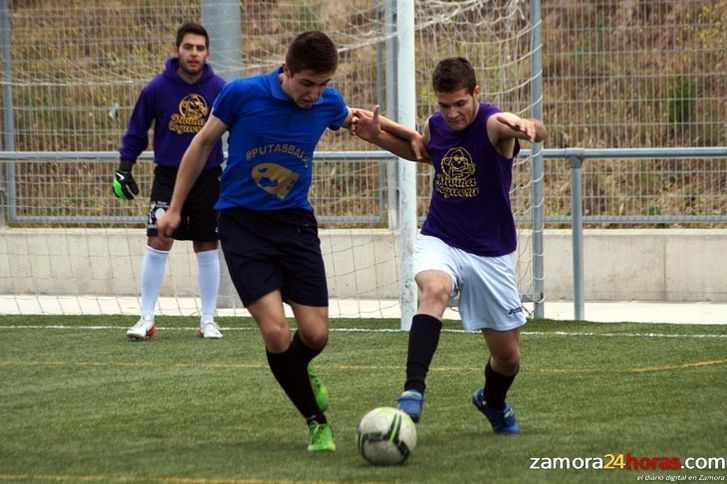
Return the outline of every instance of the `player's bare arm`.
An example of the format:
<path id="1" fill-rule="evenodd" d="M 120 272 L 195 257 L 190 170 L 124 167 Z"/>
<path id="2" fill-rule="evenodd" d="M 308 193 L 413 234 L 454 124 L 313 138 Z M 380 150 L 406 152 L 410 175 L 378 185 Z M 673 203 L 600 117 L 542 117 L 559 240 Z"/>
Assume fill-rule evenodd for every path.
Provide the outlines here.
<path id="1" fill-rule="evenodd" d="M 181 218 L 181 211 L 185 201 L 191 189 L 202 170 L 215 144 L 227 130 L 227 126 L 218 118 L 212 114 L 201 130 L 194 137 L 181 160 L 170 205 L 164 216 L 157 221 L 158 233 L 164 237 L 171 237 L 174 232 L 179 225 Z"/>
<path id="2" fill-rule="evenodd" d="M 431 134 L 429 122 L 431 118 L 431 116 L 424 122 L 423 126 L 423 130 L 422 141 L 425 147 L 429 142 L 431 138 Z"/>
<path id="3" fill-rule="evenodd" d="M 504 138 L 515 138 L 527 140 L 531 142 L 541 142 L 547 135 L 547 130 L 541 121 L 534 119 L 522 118 L 512 113 L 506 112 L 493 115 L 488 121 L 487 128 L 491 141 L 496 142 Z"/>
<path id="4" fill-rule="evenodd" d="M 541 121 L 533 119 L 522 118 L 512 113 L 505 112 L 492 115 L 487 122 L 487 132 L 489 140 L 497 149 L 501 154 L 508 157 L 512 156 L 515 139 L 520 139 L 532 142 L 541 142 L 547 135 L 547 130 Z"/>
<path id="5" fill-rule="evenodd" d="M 363 139 L 389 151 L 403 158 L 413 161 L 429 163 L 430 159 L 426 151 L 422 136 L 417 132 L 385 118 L 380 116 L 378 104 L 373 111 L 369 111 L 355 108 L 351 109 L 348 126 L 352 133 Z"/>

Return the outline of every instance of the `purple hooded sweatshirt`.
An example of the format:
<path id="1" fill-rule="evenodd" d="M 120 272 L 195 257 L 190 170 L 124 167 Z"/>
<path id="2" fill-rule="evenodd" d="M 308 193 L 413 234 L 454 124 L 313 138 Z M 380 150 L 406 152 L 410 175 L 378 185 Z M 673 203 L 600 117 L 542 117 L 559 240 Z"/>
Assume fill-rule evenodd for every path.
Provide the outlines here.
<path id="1" fill-rule="evenodd" d="M 168 168 L 178 169 L 182 156 L 196 133 L 200 131 L 211 113 L 213 102 L 225 83 L 224 79 L 214 74 L 213 69 L 205 63 L 202 77 L 195 84 L 189 84 L 176 73 L 179 63 L 178 58 L 172 57 L 165 62 L 165 70 L 153 78 L 140 93 L 131 117 L 119 151 L 120 159 L 135 162 L 140 153 L 148 147 L 148 131 L 154 120 L 153 145 L 155 163 Z M 214 146 L 207 161 L 205 169 L 217 167 L 224 161 L 221 141 Z"/>

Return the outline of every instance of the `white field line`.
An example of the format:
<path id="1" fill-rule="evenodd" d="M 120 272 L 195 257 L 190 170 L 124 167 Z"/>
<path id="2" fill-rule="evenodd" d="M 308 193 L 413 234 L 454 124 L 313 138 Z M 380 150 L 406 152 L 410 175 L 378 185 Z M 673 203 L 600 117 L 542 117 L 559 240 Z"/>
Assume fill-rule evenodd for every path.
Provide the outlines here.
<path id="1" fill-rule="evenodd" d="M 624 333 L 568 331 L 523 331 L 521 335 L 528 336 L 592 337 L 632 337 L 655 338 L 727 338 L 727 334 L 693 334 L 689 335 L 661 333 Z M 0 325 L 0 330 L 33 330 L 37 329 L 60 330 L 126 330 L 127 326 L 97 325 L 4 325 Z M 398 333 L 403 331 L 399 329 L 391 328 L 329 328 L 329 332 L 352 333 Z M 168 328 L 157 326 L 158 331 L 195 331 L 198 327 L 178 327 Z M 254 327 L 220 327 L 222 331 L 245 331 L 258 330 Z M 445 329 L 441 332 L 450 333 L 472 333 L 472 332 L 459 329 Z"/>

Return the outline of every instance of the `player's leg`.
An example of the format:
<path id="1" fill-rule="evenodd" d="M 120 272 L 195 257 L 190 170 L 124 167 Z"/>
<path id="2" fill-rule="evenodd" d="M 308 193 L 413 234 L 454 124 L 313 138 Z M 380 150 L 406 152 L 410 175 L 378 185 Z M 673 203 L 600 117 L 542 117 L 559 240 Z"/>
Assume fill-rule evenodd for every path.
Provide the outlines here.
<path id="1" fill-rule="evenodd" d="M 484 399 L 490 407 L 500 410 L 504 408 L 507 393 L 519 369 L 520 361 L 520 347 L 519 343 L 520 327 L 509 331 L 498 331 L 484 328 L 483 333 L 490 356 L 485 368 L 485 387 L 483 395 Z"/>
<path id="2" fill-rule="evenodd" d="M 294 210 L 286 214 L 286 234 L 278 241 L 284 255 L 278 261 L 283 277 L 283 286 L 282 291 L 283 299 L 292 307 L 298 328 L 293 338 L 292 346 L 300 365 L 299 374 L 301 381 L 308 382 L 320 410 L 325 411 L 329 403 L 328 392 L 314 371 L 311 361 L 322 352 L 328 341 L 328 295 L 325 269 L 321 252 L 316 220 L 311 212 Z"/>
<path id="3" fill-rule="evenodd" d="M 484 328 L 483 332 L 487 346 L 490 352 L 490 358 L 485 367 L 485 384 L 474 392 L 472 399 L 473 404 L 487 417 L 495 433 L 504 434 L 519 434 L 521 431 L 516 419 L 514 411 L 506 400 L 507 393 L 512 384 L 519 369 L 520 354 L 519 343 L 520 328 L 502 332 Z"/>
<path id="4" fill-rule="evenodd" d="M 415 279 L 421 292 L 421 299 L 417 312 L 413 317 L 409 334 L 406 370 L 406 380 L 403 393 L 398 397 L 398 407 L 409 415 L 417 423 L 421 418 L 427 374 L 437 348 L 442 325 L 441 319 L 454 291 L 454 265 L 449 256 L 449 247 L 436 237 L 418 236 L 414 257 Z"/>
<path id="5" fill-rule="evenodd" d="M 273 212 L 257 213 L 244 209 L 235 208 L 222 211 L 219 218 L 220 241 L 232 281 L 244 305 L 251 313 L 259 326 L 266 348 L 266 355 L 273 375 L 301 414 L 309 423 L 309 435 L 313 426 L 318 434 L 325 433 L 325 418 L 315 401 L 305 368 L 300 361 L 299 351 L 293 347 L 288 324 L 283 310 L 281 289 L 283 285 L 283 262 L 288 256 L 285 246 L 287 241 L 296 239 L 297 227 L 288 224 L 287 215 Z M 323 306 L 327 305 L 327 293 L 324 293 L 324 302 Z M 331 437 L 329 448 L 324 450 L 333 450 Z M 293 253 L 290 258 L 297 259 Z"/>
<path id="6" fill-rule="evenodd" d="M 324 414 L 330 403 L 329 391 L 318 376 L 312 364 L 312 360 L 322 352 L 328 341 L 328 307 L 302 305 L 288 300 L 293 310 L 298 327 L 291 344 L 291 349 L 297 360 L 295 380 L 301 383 L 300 392 L 300 397 L 308 401 L 312 398 L 319 411 L 318 415 L 306 418 L 309 426 L 308 451 L 335 451 L 335 444 L 333 438 L 333 431 Z"/>
<path id="7" fill-rule="evenodd" d="M 214 319 L 216 311 L 216 303 L 219 290 L 220 276 L 220 267 L 216 241 L 210 242 L 194 241 L 193 245 L 198 267 L 198 283 L 200 294 L 200 304 L 201 306 L 198 336 L 208 339 L 221 339 L 223 336 L 218 325 Z"/>
<path id="8" fill-rule="evenodd" d="M 147 218 L 147 243 L 141 267 L 141 316 L 137 323 L 127 330 L 127 336 L 133 340 L 144 340 L 152 337 L 156 331 L 155 320 L 155 309 L 165 273 L 168 256 L 172 246 L 173 240 L 158 236 L 156 223 L 158 218 L 163 215 L 169 204 L 173 189 L 174 179 L 176 175 L 175 171 L 156 167 L 150 197 L 150 208 Z"/>
<path id="9" fill-rule="evenodd" d="M 511 255 L 496 257 L 482 257 L 464 253 L 460 255 L 467 261 L 463 265 L 463 278 L 460 302 L 460 309 L 465 327 L 470 330 L 481 329 L 490 355 L 484 371 L 485 384 L 473 393 L 472 402 L 488 419 L 496 433 L 509 434 L 521 433 L 514 412 L 506 401 L 507 393 L 518 371 L 520 362 L 520 347 L 519 342 L 520 328 L 525 322 L 515 277 L 514 267 Z"/>
<path id="10" fill-rule="evenodd" d="M 292 347 L 299 359 L 301 366 L 306 369 L 311 388 L 317 404 L 322 413 L 326 411 L 330 403 L 329 392 L 311 365 L 312 360 L 322 352 L 328 341 L 328 306 L 321 307 L 301 305 L 292 301 L 288 301 L 294 313 L 298 328 L 293 336 Z"/>
<path id="11" fill-rule="evenodd" d="M 144 257 L 142 261 L 141 272 L 141 285 L 142 317 L 149 317 L 154 320 L 155 307 L 164 277 L 169 253 L 173 243 L 171 239 L 164 239 L 157 236 L 147 237 L 147 243 Z"/>
<path id="12" fill-rule="evenodd" d="M 219 194 L 219 176 L 221 172 L 220 167 L 203 171 L 195 182 L 189 193 L 182 211 L 182 216 L 186 223 L 186 229 L 183 234 L 178 234 L 178 240 L 183 235 L 186 240 L 192 240 L 194 250 L 198 265 L 198 281 L 201 308 L 198 335 L 207 339 L 219 339 L 224 337 L 214 319 L 219 288 L 220 266 L 217 250 L 218 244 L 217 216 L 213 208 Z"/>
<path id="13" fill-rule="evenodd" d="M 250 304 L 247 308 L 257 323 L 264 341 L 269 365 L 274 376 L 298 411 L 304 417 L 309 428 L 308 451 L 335 450 L 332 432 L 323 412 L 319 407 L 310 384 L 305 361 L 312 354 L 316 354 L 320 351 L 303 344 L 297 332 L 295 338 L 291 341 L 289 326 L 284 314 L 280 291 L 275 291 Z"/>
<path id="14" fill-rule="evenodd" d="M 246 307 L 256 322 L 263 340 L 269 365 L 274 376 L 301 414 L 305 417 L 317 414 L 318 410 L 311 396 L 312 404 L 299 397 L 298 383 L 296 377 L 297 358 L 291 347 L 291 336 L 288 322 L 285 316 L 280 291 L 276 290 L 261 297 Z"/>
<path id="15" fill-rule="evenodd" d="M 139 341 L 153 337 L 156 331 L 155 318 L 155 308 L 163 281 L 168 257 L 173 241 L 154 237 L 148 237 L 144 255 L 141 266 L 141 315 L 138 321 L 127 330 L 127 336 L 132 340 Z"/>
<path id="16" fill-rule="evenodd" d="M 289 398 L 301 414 L 306 418 L 319 412 L 315 404 L 300 398 L 299 384 L 296 380 L 297 357 L 291 347 L 291 336 L 288 322 L 285 316 L 280 290 L 276 290 L 261 297 L 246 307 L 256 322 L 260 331 L 265 346 L 268 363 L 274 376 Z"/>
<path id="17" fill-rule="evenodd" d="M 328 295 L 324 264 L 320 248 L 316 221 L 312 213 L 305 211 L 292 211 L 286 215 L 286 235 L 278 241 L 284 256 L 278 260 L 283 274 L 283 284 L 282 293 L 284 300 L 292 307 L 298 328 L 292 340 L 291 349 L 296 361 L 295 379 L 300 385 L 297 396 L 308 405 L 313 404 L 318 409 L 318 414 L 305 416 L 309 426 L 309 440 L 308 451 L 331 451 L 335 449 L 332 430 L 324 415 L 330 401 L 327 389 L 318 377 L 311 362 L 325 347 L 328 341 Z"/>
<path id="18" fill-rule="evenodd" d="M 426 379 L 430 365 L 437 348 L 442 326 L 442 316 L 450 299 L 452 288 L 452 278 L 448 273 L 437 270 L 426 270 L 417 274 L 415 279 L 421 292 L 421 301 L 416 314 L 413 317 L 409 333 L 406 369 L 406 379 L 403 392 L 398 399 L 398 407 L 410 416 L 415 423 L 421 419 L 424 395 L 426 388 Z"/>

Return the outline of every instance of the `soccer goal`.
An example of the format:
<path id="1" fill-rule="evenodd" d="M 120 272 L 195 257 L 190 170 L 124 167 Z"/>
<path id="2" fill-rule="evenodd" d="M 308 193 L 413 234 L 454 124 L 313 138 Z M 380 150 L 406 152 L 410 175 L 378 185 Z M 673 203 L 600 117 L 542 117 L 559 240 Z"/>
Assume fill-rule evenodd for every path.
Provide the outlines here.
<path id="1" fill-rule="evenodd" d="M 188 20 L 201 21 L 211 33 L 211 65 L 225 78 L 268 72 L 283 62 L 286 46 L 295 34 L 307 30 L 324 30 L 338 44 L 341 62 L 333 83 L 351 106 L 369 108 L 378 103 L 384 115 L 398 119 L 397 66 L 403 53 L 398 50 L 397 1 L 251 0 L 140 0 L 103 4 L 47 0 L 42 8 L 20 2 L 0 12 L 2 26 L 3 109 L 0 166 L 0 314 L 137 314 L 139 310 L 139 275 L 145 242 L 144 223 L 152 177 L 151 153 L 145 153 L 133 172 L 143 192 L 131 203 L 112 198 L 110 182 L 117 160 L 117 150 L 139 90 L 160 70 L 171 51 L 175 29 Z M 402 234 L 399 211 L 401 186 L 397 159 L 343 132 L 328 132 L 320 142 L 310 196 L 321 226 L 320 235 L 328 277 L 332 317 L 399 317 L 402 277 Z M 413 85 L 416 91 L 414 117 L 418 126 L 436 107 L 430 81 L 435 64 L 443 57 L 461 55 L 470 59 L 477 72 L 484 100 L 526 117 L 538 117 L 539 39 L 529 0 L 469 0 L 454 2 L 422 0 L 414 2 Z M 537 186 L 537 159 L 525 155 L 516 160 L 511 198 L 518 225 L 519 245 L 516 259 L 521 293 L 525 302 L 542 300 L 542 275 L 536 264 L 542 254 L 542 228 L 533 212 L 543 205 Z M 172 248 L 157 315 L 199 315 L 196 262 L 190 243 L 179 242 Z M 420 223 L 426 214 L 431 178 L 426 166 L 415 167 L 415 215 Z M 219 315 L 246 315 L 228 279 L 222 278 Z"/>

